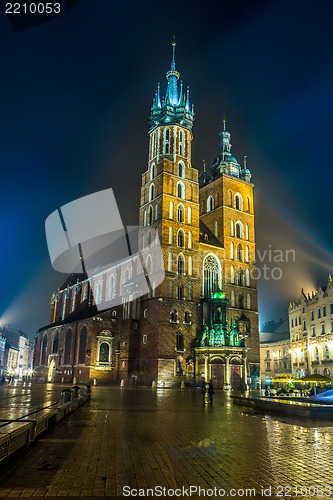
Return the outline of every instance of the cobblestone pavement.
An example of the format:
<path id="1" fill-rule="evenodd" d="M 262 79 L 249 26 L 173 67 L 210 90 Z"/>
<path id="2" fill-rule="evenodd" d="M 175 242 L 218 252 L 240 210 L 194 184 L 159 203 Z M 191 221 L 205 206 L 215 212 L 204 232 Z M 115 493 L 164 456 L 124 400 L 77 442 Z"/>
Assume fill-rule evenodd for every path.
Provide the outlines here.
<path id="1" fill-rule="evenodd" d="M 131 491 L 132 495 L 159 496 L 160 490 L 154 487 L 166 488 L 165 494 L 185 497 L 191 493 L 193 498 L 200 496 L 191 487 L 202 487 L 201 496 L 222 496 L 225 489 L 225 496 L 266 498 L 298 496 L 303 499 L 333 496 L 333 424 L 294 420 L 288 422 L 274 417 L 251 413 L 248 409 L 233 405 L 229 395 L 216 391 L 213 406 L 202 404 L 200 390 L 192 389 L 179 390 L 169 389 L 126 389 L 94 386 L 91 402 L 83 406 L 36 442 L 9 462 L 0 467 L 0 497 L 68 497 L 129 496 L 130 489 L 142 489 L 146 491 Z"/>

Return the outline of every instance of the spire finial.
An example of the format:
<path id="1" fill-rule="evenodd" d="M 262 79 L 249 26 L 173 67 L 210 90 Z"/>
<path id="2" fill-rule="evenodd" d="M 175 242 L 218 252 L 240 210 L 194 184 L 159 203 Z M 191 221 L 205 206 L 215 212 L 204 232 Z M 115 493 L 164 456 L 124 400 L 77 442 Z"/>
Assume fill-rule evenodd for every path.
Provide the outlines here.
<path id="1" fill-rule="evenodd" d="M 204 158 L 203 160 L 203 164 L 204 172 L 206 172 L 206 163 Z"/>
<path id="2" fill-rule="evenodd" d="M 172 48 L 172 57 L 171 70 L 175 70 L 175 48 L 176 46 L 175 35 L 173 35 Z"/>
<path id="3" fill-rule="evenodd" d="M 247 156 L 244 156 L 244 169 L 246 169 L 247 165 Z"/>
<path id="4" fill-rule="evenodd" d="M 226 116 L 224 113 L 223 120 L 223 130 L 226 131 Z"/>

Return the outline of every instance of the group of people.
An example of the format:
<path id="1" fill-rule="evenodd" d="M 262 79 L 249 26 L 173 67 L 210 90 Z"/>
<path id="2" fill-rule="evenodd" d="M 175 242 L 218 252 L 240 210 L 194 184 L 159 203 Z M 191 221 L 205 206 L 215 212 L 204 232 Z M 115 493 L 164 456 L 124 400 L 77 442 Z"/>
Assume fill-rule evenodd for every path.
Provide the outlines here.
<path id="1" fill-rule="evenodd" d="M 208 394 L 208 404 L 212 405 L 213 401 L 213 397 L 214 391 L 212 380 L 211 379 L 209 383 L 206 383 L 205 379 L 202 379 L 201 389 L 203 400 L 203 404 L 206 404 L 206 394 Z"/>

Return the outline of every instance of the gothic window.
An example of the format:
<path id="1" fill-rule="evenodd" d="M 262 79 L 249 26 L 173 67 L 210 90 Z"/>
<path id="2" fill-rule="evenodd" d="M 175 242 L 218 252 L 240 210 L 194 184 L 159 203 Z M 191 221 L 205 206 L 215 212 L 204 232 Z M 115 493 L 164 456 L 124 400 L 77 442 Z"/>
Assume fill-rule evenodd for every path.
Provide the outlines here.
<path id="1" fill-rule="evenodd" d="M 250 294 L 247 294 L 247 309 L 251 309 L 251 298 Z"/>
<path id="2" fill-rule="evenodd" d="M 245 229 L 245 236 L 246 240 L 249 240 L 249 228 L 248 224 L 246 224 Z"/>
<path id="3" fill-rule="evenodd" d="M 239 244 L 237 247 L 237 260 L 242 262 L 243 260 L 243 252 L 242 245 Z"/>
<path id="4" fill-rule="evenodd" d="M 177 243 L 178 247 L 180 247 L 184 248 L 185 244 L 185 234 L 183 230 L 181 228 L 178 232 L 177 237 Z"/>
<path id="5" fill-rule="evenodd" d="M 214 200 L 212 196 L 209 196 L 207 199 L 207 212 L 209 212 L 214 209 Z"/>
<path id="6" fill-rule="evenodd" d="M 146 261 L 146 271 L 148 275 L 151 274 L 152 269 L 152 265 L 151 264 L 152 260 L 150 255 L 148 255 Z"/>
<path id="7" fill-rule="evenodd" d="M 146 226 L 147 224 L 147 211 L 145 208 L 143 216 L 143 225 Z"/>
<path id="8" fill-rule="evenodd" d="M 115 286 L 114 279 L 114 275 L 112 275 L 109 277 L 108 284 L 108 292 L 107 296 L 108 300 L 112 300 L 112 299 L 114 295 L 114 284 Z"/>
<path id="9" fill-rule="evenodd" d="M 184 274 L 185 272 L 185 260 L 183 255 L 181 254 L 179 254 L 177 262 L 177 266 L 178 274 Z"/>
<path id="10" fill-rule="evenodd" d="M 40 364 L 42 365 L 46 365 L 47 351 L 47 334 L 45 333 L 42 340 L 41 345 L 41 360 Z"/>
<path id="11" fill-rule="evenodd" d="M 159 219 L 158 218 L 158 203 L 156 203 L 155 206 L 155 220 Z"/>
<path id="12" fill-rule="evenodd" d="M 64 363 L 65 365 L 69 365 L 70 363 L 71 352 L 72 340 L 72 330 L 70 329 L 68 329 L 65 336 L 65 346 L 64 359 Z"/>
<path id="13" fill-rule="evenodd" d="M 183 162 L 179 162 L 178 167 L 178 176 L 182 178 L 186 177 L 185 176 L 185 170 Z"/>
<path id="14" fill-rule="evenodd" d="M 78 364 L 83 364 L 85 363 L 85 359 L 87 347 L 87 329 L 85 326 L 81 329 L 80 336 L 79 347 L 78 360 Z"/>
<path id="15" fill-rule="evenodd" d="M 152 241 L 152 234 L 150 230 L 148 230 L 147 237 L 147 246 L 150 246 Z"/>
<path id="16" fill-rule="evenodd" d="M 178 205 L 178 222 L 184 223 L 184 208 L 182 204 Z"/>
<path id="17" fill-rule="evenodd" d="M 249 269 L 246 269 L 245 274 L 245 283 L 247 287 L 250 287 L 250 273 Z"/>
<path id="18" fill-rule="evenodd" d="M 150 225 L 154 223 L 154 217 L 153 208 L 154 207 L 150 206 L 148 212 L 148 225 Z"/>
<path id="19" fill-rule="evenodd" d="M 232 289 L 231 294 L 231 300 L 230 304 L 231 302 L 231 307 L 235 307 L 235 293 Z"/>
<path id="20" fill-rule="evenodd" d="M 173 256 L 171 252 L 169 252 L 168 257 L 168 271 L 171 272 L 172 272 L 173 268 L 172 270 Z"/>
<path id="21" fill-rule="evenodd" d="M 56 354 L 58 352 L 59 342 L 59 334 L 58 329 L 54 334 L 52 346 L 52 354 Z"/>
<path id="22" fill-rule="evenodd" d="M 179 181 L 177 184 L 177 197 L 181 199 L 185 199 L 185 187 L 183 183 L 184 182 Z"/>
<path id="23" fill-rule="evenodd" d="M 166 128 L 164 132 L 164 152 L 165 154 L 169 154 L 170 152 L 170 129 L 168 128 Z"/>
<path id="24" fill-rule="evenodd" d="M 212 254 L 208 254 L 204 259 L 203 268 L 203 295 L 208 297 L 212 293 L 217 289 L 221 287 L 221 268 L 220 263 L 216 256 Z"/>
<path id="25" fill-rule="evenodd" d="M 238 192 L 235 196 L 235 207 L 236 209 L 241 211 L 243 208 L 243 201 L 241 196 Z"/>
<path id="26" fill-rule="evenodd" d="M 188 207 L 188 224 L 192 224 L 192 208 L 190 207 Z"/>
<path id="27" fill-rule="evenodd" d="M 188 275 L 191 276 L 192 276 L 193 268 L 193 261 L 192 256 L 189 256 L 188 261 Z"/>
<path id="28" fill-rule="evenodd" d="M 171 200 L 169 207 L 169 218 L 172 219 L 174 218 L 174 204 Z"/>
<path id="29" fill-rule="evenodd" d="M 189 324 L 191 324 L 191 313 L 187 311 L 185 311 L 184 318 L 184 323 Z"/>
<path id="30" fill-rule="evenodd" d="M 150 168 L 150 180 L 154 179 L 156 175 L 156 168 L 154 163 L 153 163 Z"/>
<path id="31" fill-rule="evenodd" d="M 235 225 L 236 237 L 242 239 L 243 237 L 243 227 L 242 223 L 238 221 Z"/>
<path id="32" fill-rule="evenodd" d="M 239 307 L 240 309 L 244 309 L 244 298 L 241 294 L 239 297 Z"/>
<path id="33" fill-rule="evenodd" d="M 244 274 L 242 269 L 239 269 L 237 272 L 237 284 L 240 286 L 244 286 Z"/>
<path id="34" fill-rule="evenodd" d="M 74 288 L 72 292 L 71 307 L 71 312 L 73 312 L 75 308 L 75 302 L 76 296 Z"/>
<path id="35" fill-rule="evenodd" d="M 101 363 L 109 363 L 110 361 L 110 347 L 109 343 L 105 342 L 101 342 L 99 347 L 98 356 L 98 361 Z"/>
<path id="36" fill-rule="evenodd" d="M 65 317 L 66 311 L 66 296 L 67 295 L 63 294 L 63 302 L 62 315 L 62 319 L 66 318 Z"/>
<path id="37" fill-rule="evenodd" d="M 231 284 L 234 284 L 235 282 L 235 275 L 234 266 L 231 266 L 230 275 L 231 273 L 230 280 Z"/>
<path id="38" fill-rule="evenodd" d="M 152 201 L 154 199 L 155 195 L 155 188 L 154 184 L 151 184 L 149 188 L 149 201 Z"/>
<path id="39" fill-rule="evenodd" d="M 329 359 L 329 349 L 327 345 L 325 345 L 325 359 Z"/>
<path id="40" fill-rule="evenodd" d="M 193 300 L 193 291 L 191 283 L 188 287 L 188 300 Z"/>
<path id="41" fill-rule="evenodd" d="M 178 330 L 176 337 L 176 350 L 179 351 L 184 351 L 184 341 L 182 333 L 179 331 Z"/>
<path id="42" fill-rule="evenodd" d="M 100 304 L 102 300 L 102 285 L 101 281 L 98 281 L 98 282 L 95 289 L 95 304 Z"/>
<path id="43" fill-rule="evenodd" d="M 247 245 L 245 248 L 245 261 L 248 262 L 250 261 L 249 247 Z"/>
<path id="44" fill-rule="evenodd" d="M 172 245 L 173 243 L 173 228 L 171 225 L 169 228 L 169 244 Z"/>
<path id="45" fill-rule="evenodd" d="M 177 323 L 178 321 L 178 314 L 176 310 L 174 308 L 170 313 L 170 322 Z"/>
<path id="46" fill-rule="evenodd" d="M 184 299 L 184 289 L 182 285 L 179 285 L 177 289 L 177 298 L 180 300 Z"/>
<path id="47" fill-rule="evenodd" d="M 232 241 L 230 244 L 230 259 L 233 260 L 234 258 L 234 245 Z"/>
<path id="48" fill-rule="evenodd" d="M 190 230 L 188 233 L 188 248 L 191 249 L 192 249 L 192 233 Z"/>

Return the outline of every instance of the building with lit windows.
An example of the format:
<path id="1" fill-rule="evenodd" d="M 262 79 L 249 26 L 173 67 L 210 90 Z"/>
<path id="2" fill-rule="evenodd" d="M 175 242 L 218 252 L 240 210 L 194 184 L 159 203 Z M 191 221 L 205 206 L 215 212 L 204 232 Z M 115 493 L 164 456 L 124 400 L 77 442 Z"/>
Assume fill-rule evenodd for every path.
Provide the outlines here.
<path id="1" fill-rule="evenodd" d="M 260 333 L 260 365 L 261 383 L 263 387 L 266 383 L 270 383 L 272 378 L 287 374 L 292 374 L 291 359 L 290 337 L 289 326 L 289 320 L 288 319 L 277 322 L 271 321 L 262 325 Z"/>
<path id="2" fill-rule="evenodd" d="M 289 309 L 290 338 L 292 354 L 292 364 L 293 374 L 298 377 L 303 377 L 304 375 L 319 374 L 329 377 L 333 374 L 333 283 L 332 278 L 329 274 L 328 280 L 326 285 L 320 285 L 317 291 L 306 294 L 303 289 L 298 300 L 290 304 Z"/>
<path id="3" fill-rule="evenodd" d="M 171 385 L 212 377 L 215 387 L 239 388 L 248 385 L 255 387 L 259 378 L 259 348 L 258 315 L 256 280 L 252 278 L 255 262 L 254 202 L 251 174 L 246 165 L 241 166 L 231 152 L 230 134 L 225 125 L 219 135 L 218 155 L 212 163 L 209 171 L 199 172 L 192 164 L 191 144 L 194 109 L 190 102 L 189 88 L 184 92 L 176 67 L 174 42 L 171 67 L 167 74 L 167 88 L 164 98 L 158 85 L 151 110 L 149 136 L 149 155 L 147 169 L 142 175 L 139 221 L 142 230 L 139 237 L 139 251 L 143 251 L 152 241 L 151 229 L 157 230 L 160 241 L 162 263 L 156 261 L 159 257 L 152 252 L 145 256 L 145 268 L 153 285 L 151 290 L 141 297 L 139 291 L 130 294 L 126 303 L 97 312 L 94 301 L 98 303 L 103 296 L 111 300 L 121 291 L 124 296 L 134 271 L 126 262 L 89 279 L 84 275 L 70 276 L 64 285 L 51 298 L 51 324 L 39 330 L 36 337 L 35 370 L 37 376 L 51 380 L 100 381 L 129 381 L 133 383 Z M 161 263 L 165 270 L 165 279 L 158 286 L 154 286 L 154 271 Z"/>

